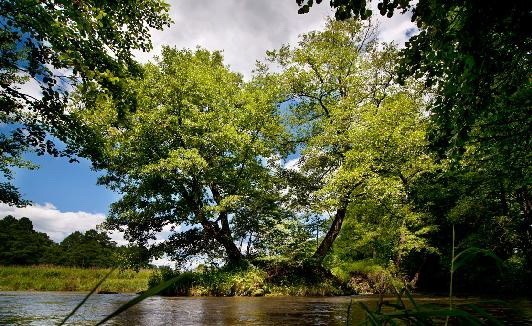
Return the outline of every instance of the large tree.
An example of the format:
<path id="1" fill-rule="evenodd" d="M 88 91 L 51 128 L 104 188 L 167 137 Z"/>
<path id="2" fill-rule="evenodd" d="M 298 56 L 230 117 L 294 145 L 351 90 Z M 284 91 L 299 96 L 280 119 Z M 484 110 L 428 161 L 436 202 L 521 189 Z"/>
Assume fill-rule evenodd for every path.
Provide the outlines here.
<path id="1" fill-rule="evenodd" d="M 530 195 L 531 178 L 530 174 L 532 113 L 530 109 L 531 88 L 530 83 L 530 55 L 532 42 L 529 25 L 532 9 L 531 2 L 516 0 L 502 2 L 495 0 L 484 1 L 478 0 L 418 0 L 383 0 L 378 3 L 380 14 L 390 17 L 398 12 L 409 15 L 419 28 L 419 33 L 411 38 L 401 52 L 398 71 L 400 80 L 408 76 L 420 77 L 435 93 L 430 107 L 431 121 L 429 136 L 432 146 L 442 157 L 451 159 L 453 174 L 465 172 L 475 174 L 476 193 L 491 193 L 487 198 L 500 198 L 494 202 L 518 226 L 519 248 L 528 259 L 528 268 L 532 269 L 532 214 L 532 201 Z M 329 4 L 336 9 L 336 18 L 341 20 L 353 17 L 365 19 L 371 16 L 367 1 L 334 0 Z M 307 12 L 315 1 L 296 0 L 301 7 L 300 13 Z M 517 211 L 507 208 L 521 206 Z"/>
<path id="2" fill-rule="evenodd" d="M 261 223 L 252 221 L 271 216 L 267 211 L 278 199 L 273 173 L 267 165 L 277 163 L 284 132 L 279 120 L 276 91 L 263 87 L 263 81 L 257 79 L 250 83 L 243 83 L 241 76 L 228 70 L 220 53 L 201 50 L 194 51 L 165 48 L 157 62 L 144 65 L 144 78 L 130 80 L 128 85 L 136 94 L 137 110 L 120 120 L 112 102 L 108 96 L 97 95 L 91 101 L 94 105 L 81 111 L 87 123 L 105 142 L 103 161 L 95 161 L 108 172 L 100 182 L 123 194 L 122 198 L 112 206 L 106 225 L 112 229 L 124 229 L 126 239 L 149 248 L 154 255 L 165 253 L 178 261 L 193 255 L 211 254 L 221 251 L 230 263 L 235 263 L 243 258 L 234 231 L 238 230 L 240 237 L 245 236 L 249 229 Z M 172 232 L 168 240 L 155 244 L 151 242 L 164 227 L 171 228 Z M 92 92 L 84 97 L 93 97 Z"/>
<path id="3" fill-rule="evenodd" d="M 352 206 L 364 197 L 392 195 L 404 197 L 413 178 L 430 167 L 431 158 L 425 153 L 424 133 L 421 122 L 423 105 L 418 88 L 413 85 L 402 87 L 394 82 L 394 65 L 398 53 L 392 46 L 378 45 L 375 40 L 375 29 L 370 26 L 364 28 L 359 22 L 351 20 L 344 22 L 329 21 L 326 30 L 303 35 L 297 47 L 293 48 L 286 46 L 270 53 L 270 59 L 281 66 L 282 71 L 278 76 L 278 80 L 291 104 L 289 116 L 290 127 L 301 150 L 300 173 L 292 173 L 306 182 L 294 182 L 292 188 L 299 188 L 302 207 L 319 214 L 331 213 L 330 226 L 313 256 L 320 263 L 330 251 Z"/>
<path id="4" fill-rule="evenodd" d="M 40 155 L 45 154 L 70 156 L 81 148 L 93 154 L 98 152 L 98 145 L 92 143 L 90 132 L 68 114 L 66 107 L 69 92 L 73 85 L 80 84 L 111 93 L 122 111 L 131 106 L 120 78 L 140 72 L 132 56 L 132 50 L 150 50 L 149 28 L 160 29 L 169 24 L 168 5 L 162 0 L 79 1 L 61 0 L 5 0 L 0 2 L 0 123 L 2 127 L 0 137 L 0 168 L 4 181 L 0 183 L 0 202 L 18 205 L 25 204 L 17 190 L 10 182 L 12 167 L 24 167 L 28 164 L 21 159 L 22 151 L 32 150 Z M 49 133 L 70 145 L 65 149 L 59 149 L 48 137 Z"/>

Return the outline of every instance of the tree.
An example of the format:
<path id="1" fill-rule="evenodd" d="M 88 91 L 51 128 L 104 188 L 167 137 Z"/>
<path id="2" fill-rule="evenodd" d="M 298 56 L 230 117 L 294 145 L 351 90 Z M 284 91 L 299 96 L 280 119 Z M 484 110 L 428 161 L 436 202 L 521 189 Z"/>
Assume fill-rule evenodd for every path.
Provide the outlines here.
<path id="1" fill-rule="evenodd" d="M 112 241 L 108 235 L 104 232 L 98 232 L 97 230 L 91 229 L 84 233 L 76 231 L 65 238 L 48 256 L 48 263 L 65 266 L 88 267 L 114 267 L 117 263 L 117 251 L 116 242 Z"/>
<path id="2" fill-rule="evenodd" d="M 28 218 L 24 217 L 17 219 L 10 215 L 3 218 L 0 222 L 0 264 L 5 265 L 28 265 L 37 264 L 45 262 L 45 257 L 48 251 L 53 248 L 54 242 L 50 239 L 46 233 L 36 232 L 33 228 L 33 224 Z"/>
<path id="3" fill-rule="evenodd" d="M 106 223 L 108 228 L 124 230 L 126 239 L 140 246 L 149 247 L 153 256 L 165 253 L 179 261 L 194 255 L 216 255 L 222 248 L 223 257 L 233 264 L 239 262 L 243 256 L 237 245 L 234 230 L 245 228 L 244 224 L 253 219 L 260 219 L 267 214 L 257 200 L 269 207 L 277 200 L 273 173 L 267 165 L 276 165 L 277 157 L 286 150 L 280 145 L 285 134 L 277 116 L 276 92 L 265 88 L 258 79 L 250 83 L 243 83 L 240 75 L 230 72 L 223 64 L 221 53 L 199 49 L 194 51 L 164 48 L 156 64 L 151 63 L 144 66 L 144 78 L 130 80 L 127 86 L 134 90 L 138 106 L 136 112 L 126 114 L 122 124 L 110 98 L 100 95 L 92 101 L 96 106 L 80 111 L 86 122 L 105 142 L 104 160 L 96 163 L 105 168 L 108 173 L 99 182 L 123 193 L 123 197 L 113 205 Z M 170 228 L 172 233 L 168 240 L 155 244 L 150 242 L 163 227 Z"/>
<path id="4" fill-rule="evenodd" d="M 84 127 L 69 114 L 66 106 L 72 86 L 82 83 L 84 87 L 111 93 L 122 111 L 133 106 L 128 100 L 127 92 L 119 78 L 140 72 L 130 53 L 134 50 L 148 50 L 152 47 L 149 38 L 149 28 L 160 29 L 169 24 L 168 5 L 161 0 L 98 1 L 31 0 L 4 0 L 0 4 L 0 122 L 12 127 L 3 126 L 0 138 L 0 169 L 7 182 L 0 183 L 0 202 L 18 205 L 25 205 L 17 189 L 10 183 L 12 167 L 25 167 L 29 164 L 21 159 L 21 152 L 31 149 L 40 155 L 47 154 L 72 157 L 75 152 L 83 151 L 96 155 L 98 148 L 88 129 Z M 49 133 L 69 145 L 66 149 L 59 149 L 48 137 Z M 27 89 L 35 88 L 34 93 Z"/>
<path id="5" fill-rule="evenodd" d="M 432 169 L 433 161 L 427 151 L 422 111 L 424 107 L 418 87 L 414 84 L 402 87 L 394 82 L 394 67 L 397 51 L 390 45 L 380 49 L 375 40 L 375 30 L 370 26 L 363 28 L 359 22 L 351 20 L 342 22 L 329 21 L 325 31 L 303 35 L 298 47 L 291 49 L 287 46 L 270 53 L 271 59 L 280 65 L 283 70 L 279 76 L 279 83 L 285 87 L 287 98 L 291 100 L 291 128 L 301 149 L 299 178 L 307 182 L 297 182 L 305 187 L 302 191 L 302 205 L 316 214 L 332 213 L 330 226 L 313 256 L 319 263 L 329 254 L 346 218 L 355 211 L 359 202 L 374 200 L 381 205 L 390 205 L 387 217 L 399 222 L 395 236 L 400 245 L 396 250 L 396 259 L 400 261 L 401 251 L 422 238 L 424 232 L 412 233 L 421 229 L 419 218 L 409 207 L 407 196 L 411 182 L 421 174 Z"/>
<path id="6" fill-rule="evenodd" d="M 502 194 L 505 199 L 500 201 L 502 206 L 520 206 L 518 213 L 509 215 L 519 227 L 520 249 L 528 258 L 528 268 L 532 270 L 532 254 L 530 250 L 532 241 L 530 185 L 530 149 L 532 141 L 530 131 L 532 122 L 530 108 L 530 62 L 531 40 L 528 24 L 532 10 L 530 2 L 516 0 L 503 3 L 495 0 L 485 1 L 457 1 L 401 0 L 397 1 L 383 0 L 377 5 L 381 14 L 390 17 L 397 11 L 412 14 L 412 21 L 416 23 L 421 32 L 409 40 L 401 53 L 399 69 L 399 81 L 409 75 L 423 79 L 428 87 L 433 88 L 434 96 L 430 106 L 431 124 L 429 135 L 432 147 L 444 158 L 451 159 L 451 168 L 460 171 L 467 170 L 480 176 L 477 192 L 483 192 L 481 188 L 492 188 L 491 192 Z M 336 19 L 355 17 L 365 19 L 372 15 L 365 1 L 332 0 L 330 5 L 336 9 Z M 314 1 L 295 0 L 302 6 L 299 12 L 307 12 Z"/>

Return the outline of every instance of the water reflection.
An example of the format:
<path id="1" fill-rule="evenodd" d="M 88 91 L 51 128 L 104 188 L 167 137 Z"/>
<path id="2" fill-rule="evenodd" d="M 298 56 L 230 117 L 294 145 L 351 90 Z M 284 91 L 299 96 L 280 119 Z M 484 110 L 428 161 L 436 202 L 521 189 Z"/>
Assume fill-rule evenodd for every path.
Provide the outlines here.
<path id="1" fill-rule="evenodd" d="M 133 307 L 111 321 L 109 325 L 266 325 L 340 325 L 345 323 L 345 315 L 349 298 L 296 298 L 292 297 L 250 298 L 235 297 L 223 298 L 206 297 L 198 298 L 176 298 L 152 297 Z M 0 293 L 0 325 L 48 325 L 57 324 L 85 295 L 80 293 L 34 292 L 12 292 L 8 293 Z M 96 295 L 90 298 L 69 321 L 70 325 L 93 325 L 134 296 L 127 294 L 116 295 Z"/>
<path id="2" fill-rule="evenodd" d="M 227 325 L 345 325 L 347 308 L 350 298 L 346 297 L 320 298 L 296 297 L 262 297 L 258 298 L 238 297 L 219 298 L 213 297 L 183 297 L 177 298 L 151 297 L 113 319 L 109 325 Z M 84 296 L 82 293 L 32 292 L 0 292 L 0 325 L 49 325 L 58 324 Z M 70 321 L 70 325 L 93 325 L 115 310 L 122 304 L 135 296 L 131 294 L 103 295 L 92 296 Z M 363 313 L 356 303 L 350 318 L 354 325 L 362 320 Z M 420 302 L 444 303 L 445 298 L 419 298 Z M 371 306 L 376 302 L 376 297 L 358 297 L 356 300 L 365 302 Z M 530 300 L 519 304 L 530 312 Z"/>

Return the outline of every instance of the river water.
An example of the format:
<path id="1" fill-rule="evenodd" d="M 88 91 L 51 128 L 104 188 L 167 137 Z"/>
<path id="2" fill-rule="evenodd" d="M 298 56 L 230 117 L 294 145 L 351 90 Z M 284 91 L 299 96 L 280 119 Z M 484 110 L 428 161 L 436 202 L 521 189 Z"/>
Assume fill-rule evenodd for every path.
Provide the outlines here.
<path id="1" fill-rule="evenodd" d="M 163 297 L 155 296 L 147 299 L 114 318 L 109 325 L 223 325 L 345 325 L 350 297 L 311 298 L 307 297 Z M 60 321 L 81 301 L 85 294 L 72 292 L 0 292 L 0 325 L 54 325 Z M 122 304 L 133 298 L 135 294 L 98 294 L 91 297 L 70 320 L 70 325 L 93 325 L 115 310 Z M 356 301 L 361 301 L 373 307 L 377 299 L 372 296 L 354 297 L 350 316 L 351 326 L 363 320 L 364 315 Z M 513 324 L 525 325 L 532 322 L 532 302 L 525 300 L 512 302 L 513 306 L 519 306 L 524 313 L 520 318 L 514 320 Z M 445 304 L 445 297 L 420 297 L 416 299 L 418 303 L 426 303 Z M 457 300 L 462 303 L 469 301 L 474 302 L 479 299 Z"/>

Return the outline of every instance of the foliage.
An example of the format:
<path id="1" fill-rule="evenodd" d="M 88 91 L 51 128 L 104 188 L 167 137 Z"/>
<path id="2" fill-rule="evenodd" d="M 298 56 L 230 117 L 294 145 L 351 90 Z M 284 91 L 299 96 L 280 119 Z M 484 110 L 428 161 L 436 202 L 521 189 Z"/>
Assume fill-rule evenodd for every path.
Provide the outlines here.
<path id="1" fill-rule="evenodd" d="M 262 296 L 269 292 L 265 285 L 266 273 L 263 271 L 254 267 L 241 267 L 237 268 L 231 267 L 217 269 L 215 268 L 202 271 L 190 272 L 182 272 L 176 271 L 166 268 L 159 269 L 159 274 L 154 274 L 150 280 L 149 287 L 153 287 L 164 281 L 175 279 L 175 283 L 161 294 L 170 295 L 214 296 Z"/>
<path id="2" fill-rule="evenodd" d="M 50 239 L 46 233 L 37 232 L 33 230 L 33 224 L 28 218 L 24 217 L 18 220 L 9 214 L 0 221 L 0 265 L 31 265 L 45 262 L 47 253 L 53 248 L 54 242 Z"/>
<path id="3" fill-rule="evenodd" d="M 521 212 L 521 206 L 514 197 L 505 192 L 496 178 L 488 179 L 479 172 L 462 169 L 460 170 L 442 170 L 427 174 L 419 179 L 412 187 L 412 197 L 416 207 L 431 215 L 440 227 L 432 233 L 431 242 L 440 252 L 440 256 L 430 255 L 423 265 L 423 260 L 417 260 L 418 267 L 414 267 L 422 275 L 419 286 L 433 290 L 443 290 L 434 287 L 439 284 L 444 284 L 445 276 L 444 270 L 452 255 L 447 245 L 450 241 L 451 227 L 452 222 L 456 225 L 457 248 L 479 247 L 491 250 L 504 261 L 520 261 L 526 264 L 528 245 L 523 245 L 526 240 L 526 228 L 523 228 L 523 216 Z M 530 269 L 509 263 L 505 273 L 501 276 L 494 265 L 487 258 L 476 258 L 474 265 L 456 275 L 457 287 L 466 291 L 503 291 L 507 282 L 514 282 L 507 279 L 505 275 L 521 275 L 521 282 L 524 286 L 516 288 L 526 293 L 530 283 Z M 431 274 L 430 278 L 422 277 Z"/>
<path id="4" fill-rule="evenodd" d="M 331 268 L 332 273 L 338 277 L 346 284 L 348 288 L 359 294 L 390 294 L 394 287 L 400 287 L 405 286 L 405 280 L 403 275 L 398 271 L 393 262 L 389 262 L 387 266 L 377 260 L 367 259 L 366 260 L 350 261 L 340 261 Z"/>
<path id="5" fill-rule="evenodd" d="M 329 278 L 313 279 L 310 283 L 308 278 L 313 276 L 308 274 L 308 270 L 297 270 L 288 264 L 283 267 L 291 270 L 290 278 L 276 278 L 274 274 L 275 265 L 270 265 L 266 267 L 242 266 L 236 268 L 231 266 L 219 268 L 210 268 L 199 270 L 183 272 L 173 270 L 169 268 L 159 268 L 157 273 L 153 274 L 149 282 L 150 289 L 168 280 L 173 280 L 173 284 L 160 293 L 168 295 L 213 296 L 259 296 L 272 295 L 321 296 L 340 295 L 345 293 L 345 289 L 340 288 L 336 282 Z"/>
<path id="6" fill-rule="evenodd" d="M 301 153 L 297 171 L 285 172 L 292 179 L 288 189 L 298 195 L 298 209 L 320 215 L 330 215 L 330 226 L 313 257 L 321 261 L 329 253 L 336 238 L 340 234 L 345 220 L 353 220 L 352 226 L 364 219 L 358 212 L 364 211 L 359 207 L 372 204 L 370 220 L 383 221 L 378 223 L 383 230 L 391 229 L 398 231 L 385 241 L 392 239 L 390 243 L 396 250 L 396 257 L 389 257 L 399 261 L 401 256 L 412 250 L 422 250 L 430 247 L 423 238 L 430 229 L 430 225 L 423 221 L 424 216 L 414 212 L 408 197 L 410 184 L 422 174 L 433 169 L 434 164 L 425 142 L 426 124 L 423 114 L 422 94 L 416 84 L 401 86 L 393 81 L 393 70 L 397 52 L 393 46 L 376 44 L 376 30 L 370 25 L 364 27 L 356 21 L 337 22 L 329 21 L 324 31 L 304 34 L 296 48 L 285 47 L 269 53 L 271 61 L 278 64 L 282 69 L 277 79 L 290 103 L 287 120 L 295 141 L 299 146 Z M 363 234 L 367 229 L 363 227 L 358 230 Z"/>
<path id="7" fill-rule="evenodd" d="M 116 244 L 106 233 L 93 230 L 89 230 L 84 233 L 76 231 L 68 236 L 58 245 L 53 248 L 49 253 L 46 262 L 51 264 L 64 266 L 87 267 L 113 267 L 117 265 L 116 248 Z"/>
<path id="8" fill-rule="evenodd" d="M 89 88 L 110 92 L 122 111 L 131 105 L 127 101 L 127 92 L 119 78 L 138 73 L 138 66 L 131 57 L 133 49 L 146 51 L 151 48 L 149 28 L 161 29 L 170 23 L 167 4 L 161 0 L 136 0 L 104 2 L 91 0 L 85 1 L 43 0 L 7 0 L 0 2 L 0 123 L 14 125 L 11 129 L 2 128 L 0 139 L 0 169 L 7 182 L 0 183 L 0 202 L 21 205 L 25 204 L 17 190 L 9 181 L 12 168 L 27 165 L 21 158 L 21 151 L 32 150 L 41 155 L 46 153 L 56 156 L 70 156 L 82 147 L 85 152 L 97 155 L 98 147 L 88 130 L 69 114 L 66 106 L 72 85 L 81 84 Z M 70 145 L 67 149 L 59 149 L 47 136 L 47 132 Z"/>
<path id="9" fill-rule="evenodd" d="M 275 158 L 287 150 L 281 145 L 284 134 L 277 115 L 276 92 L 263 88 L 261 80 L 243 84 L 240 75 L 230 72 L 223 64 L 221 54 L 200 49 L 193 51 L 165 48 L 157 62 L 144 65 L 144 78 L 129 81 L 128 86 L 136 92 L 137 110 L 125 116 L 123 124 L 118 124 L 118 115 L 107 95 L 94 98 L 94 106 L 80 112 L 87 124 L 105 140 L 104 161 L 96 163 L 106 168 L 107 175 L 99 179 L 101 183 L 124 194 L 120 200 L 113 204 L 106 224 L 109 229 L 124 229 L 126 239 L 143 247 L 150 247 L 150 252 L 154 257 L 165 253 L 180 263 L 194 256 L 206 256 L 214 258 L 226 258 L 233 263 L 243 258 L 235 242 L 288 215 L 278 203 L 280 199 L 274 183 L 275 175 L 268 167 L 277 164 Z M 171 228 L 172 233 L 168 240 L 153 246 L 148 244 L 163 227 Z M 83 98 L 92 94 L 79 93 Z"/>
<path id="10" fill-rule="evenodd" d="M 481 198 L 469 197 L 463 198 L 473 205 L 478 200 L 491 206 L 499 205 L 503 214 L 487 215 L 487 228 L 492 225 L 491 219 L 503 215 L 517 227 L 517 246 L 508 247 L 519 251 L 527 260 L 528 268 L 532 270 L 532 255 L 530 243 L 532 243 L 530 185 L 530 116 L 530 54 L 531 39 L 527 22 L 532 12 L 530 2 L 510 1 L 502 5 L 496 0 L 484 1 L 413 1 L 407 0 L 395 1 L 383 0 L 377 5 L 381 14 L 390 17 L 397 11 L 410 14 L 420 31 L 408 41 L 400 56 L 397 77 L 402 81 L 406 75 L 422 79 L 434 94 L 430 107 L 430 120 L 429 137 L 432 148 L 443 158 L 451 159 L 451 175 L 463 174 L 466 181 L 471 175 L 476 187 L 469 187 L 474 193 L 483 193 Z M 345 19 L 353 16 L 364 19 L 370 16 L 366 1 L 353 1 L 340 0 L 331 2 L 338 19 Z M 305 13 L 314 1 L 297 1 Z"/>

